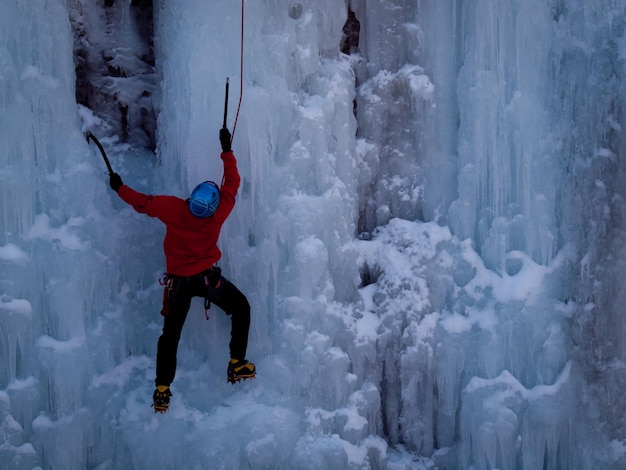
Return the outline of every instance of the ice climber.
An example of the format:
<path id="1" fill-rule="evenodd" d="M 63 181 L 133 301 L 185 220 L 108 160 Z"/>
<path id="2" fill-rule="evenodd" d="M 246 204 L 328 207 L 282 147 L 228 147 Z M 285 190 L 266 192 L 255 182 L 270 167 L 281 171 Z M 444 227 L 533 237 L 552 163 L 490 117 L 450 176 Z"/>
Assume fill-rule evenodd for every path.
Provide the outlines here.
<path id="1" fill-rule="evenodd" d="M 220 130 L 219 136 L 222 149 L 221 157 L 224 168 L 224 175 L 221 187 L 210 181 L 200 183 L 186 200 L 173 196 L 157 196 L 142 194 L 125 185 L 118 173 L 110 173 L 110 186 L 127 203 L 137 211 L 159 219 L 167 226 L 163 245 L 166 261 L 167 272 L 164 279 L 163 307 L 161 313 L 164 317 L 162 333 L 158 341 L 156 364 L 156 388 L 153 395 L 154 412 L 167 412 L 172 394 L 169 388 L 175 377 L 177 351 L 182 329 L 188 313 L 192 297 L 201 297 L 205 299 L 205 310 L 209 308 L 211 302 L 221 308 L 231 319 L 230 359 L 227 369 L 227 380 L 232 384 L 255 376 L 255 365 L 246 360 L 250 315 L 250 306 L 244 294 L 232 283 L 221 274 L 221 270 L 216 264 L 221 257 L 221 252 L 217 245 L 221 227 L 233 209 L 240 179 L 234 154 L 231 149 L 231 134 L 225 127 Z"/>

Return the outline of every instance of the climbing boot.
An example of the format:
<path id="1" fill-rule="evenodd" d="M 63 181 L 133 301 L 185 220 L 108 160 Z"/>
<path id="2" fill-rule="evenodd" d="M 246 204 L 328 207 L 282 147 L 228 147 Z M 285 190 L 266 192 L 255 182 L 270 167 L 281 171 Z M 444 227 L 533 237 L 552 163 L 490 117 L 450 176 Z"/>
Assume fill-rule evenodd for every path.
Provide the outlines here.
<path id="1" fill-rule="evenodd" d="M 168 386 L 160 385 L 156 387 L 153 396 L 153 405 L 155 413 L 164 413 L 168 410 L 169 406 L 169 401 L 172 394 Z"/>
<path id="2" fill-rule="evenodd" d="M 255 378 L 256 371 L 255 369 L 255 365 L 251 363 L 246 360 L 239 360 L 231 358 L 228 365 L 227 374 L 227 381 L 232 384 L 239 382 L 242 378 L 245 382 L 246 379 L 251 379 Z"/>

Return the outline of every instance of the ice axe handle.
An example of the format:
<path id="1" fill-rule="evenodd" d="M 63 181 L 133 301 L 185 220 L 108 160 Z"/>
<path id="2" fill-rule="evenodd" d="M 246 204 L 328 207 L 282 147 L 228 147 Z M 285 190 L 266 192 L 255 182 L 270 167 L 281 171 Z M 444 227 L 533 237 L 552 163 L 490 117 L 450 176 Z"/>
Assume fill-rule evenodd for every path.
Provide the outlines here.
<path id="1" fill-rule="evenodd" d="M 227 76 L 225 87 L 225 94 L 224 113 L 223 128 L 227 128 L 227 116 L 228 106 L 229 86 L 229 79 Z"/>
<path id="2" fill-rule="evenodd" d="M 97 138 L 89 131 L 86 134 L 87 141 L 89 144 L 90 139 L 91 139 L 95 142 L 101 153 L 109 172 L 109 174 L 113 174 L 114 173 L 109 161 L 103 148 L 101 144 Z"/>

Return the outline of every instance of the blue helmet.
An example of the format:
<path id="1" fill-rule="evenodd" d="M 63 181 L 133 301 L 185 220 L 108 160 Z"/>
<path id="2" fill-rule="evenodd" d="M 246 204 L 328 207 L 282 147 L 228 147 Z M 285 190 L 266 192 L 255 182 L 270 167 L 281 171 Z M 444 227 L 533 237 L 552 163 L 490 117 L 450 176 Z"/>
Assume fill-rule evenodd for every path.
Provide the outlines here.
<path id="1" fill-rule="evenodd" d="M 209 217 L 214 213 L 218 206 L 220 197 L 218 185 L 211 181 L 206 181 L 196 186 L 191 193 L 188 203 L 189 209 L 194 216 L 200 218 L 205 218 Z"/>

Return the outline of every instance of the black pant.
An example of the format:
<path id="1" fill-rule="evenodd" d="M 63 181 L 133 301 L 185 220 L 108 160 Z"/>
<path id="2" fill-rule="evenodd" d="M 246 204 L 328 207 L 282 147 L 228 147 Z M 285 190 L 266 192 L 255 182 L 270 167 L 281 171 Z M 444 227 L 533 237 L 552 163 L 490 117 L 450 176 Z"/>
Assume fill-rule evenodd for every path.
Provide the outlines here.
<path id="1" fill-rule="evenodd" d="M 207 291 L 209 300 L 222 309 L 227 314 L 231 316 L 231 340 L 229 345 L 231 358 L 240 359 L 245 359 L 247 347 L 250 318 L 250 306 L 245 296 L 229 281 L 222 276 L 220 285 L 216 288 L 208 288 L 202 275 L 188 277 L 174 277 L 172 288 L 173 297 L 170 297 L 169 312 L 164 318 L 163 330 L 158 342 L 156 366 L 156 385 L 170 385 L 174 379 L 176 368 L 177 349 L 183 327 L 191 302 L 192 297 L 207 297 Z"/>

